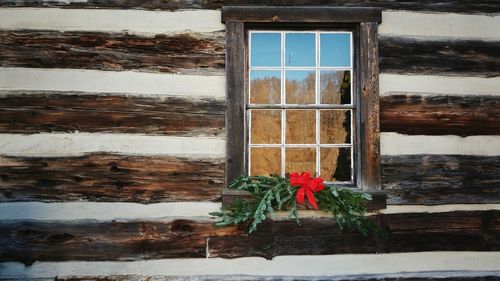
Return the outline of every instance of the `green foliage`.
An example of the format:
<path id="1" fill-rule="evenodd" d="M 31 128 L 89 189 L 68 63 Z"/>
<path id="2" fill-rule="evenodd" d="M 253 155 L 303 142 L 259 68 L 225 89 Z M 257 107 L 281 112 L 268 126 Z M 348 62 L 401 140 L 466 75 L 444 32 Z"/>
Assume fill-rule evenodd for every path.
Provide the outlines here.
<path id="1" fill-rule="evenodd" d="M 273 174 L 271 177 L 257 176 L 243 176 L 231 182 L 229 188 L 246 191 L 250 193 L 254 196 L 255 200 L 244 200 L 238 199 L 224 207 L 221 211 L 210 213 L 210 215 L 218 217 L 217 226 L 222 226 L 235 225 L 246 222 L 250 223 L 249 233 L 254 232 L 259 224 L 266 220 L 268 216 L 275 217 L 275 211 L 285 210 L 289 211 L 289 218 L 294 219 L 300 224 L 297 208 L 296 193 L 299 187 L 291 186 L 289 180 Z M 347 228 L 355 228 L 365 235 L 372 231 L 377 235 L 384 235 L 379 227 L 372 221 L 367 219 L 364 215 L 366 211 L 364 206 L 371 197 L 369 194 L 357 192 L 347 189 L 342 189 L 327 185 L 324 189 L 314 194 L 318 203 L 318 207 L 321 211 L 332 213 L 337 225 L 342 229 Z"/>

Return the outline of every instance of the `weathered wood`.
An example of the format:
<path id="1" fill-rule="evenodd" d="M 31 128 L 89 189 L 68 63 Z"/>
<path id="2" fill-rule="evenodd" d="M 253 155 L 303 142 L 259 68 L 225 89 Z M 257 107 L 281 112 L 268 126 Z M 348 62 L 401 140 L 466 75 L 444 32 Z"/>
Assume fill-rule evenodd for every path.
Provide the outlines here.
<path id="1" fill-rule="evenodd" d="M 226 110 L 226 135 L 228 140 L 226 147 L 226 175 L 225 179 L 227 184 L 245 172 L 245 159 L 244 155 L 245 149 L 245 99 L 246 95 L 245 78 L 245 62 L 246 60 L 244 23 L 227 22 L 226 25 L 226 50 L 227 54 L 226 77 L 226 99 L 227 103 Z"/>
<path id="2" fill-rule="evenodd" d="M 433 251 L 497 251 L 500 247 L 500 230 L 498 226 L 500 219 L 500 211 L 479 211 L 469 212 L 462 211 L 458 212 L 434 213 L 421 213 L 378 215 L 371 218 L 378 221 L 382 228 L 386 230 L 388 238 L 375 239 L 374 235 L 366 237 L 355 231 L 338 229 L 332 219 L 302 219 L 300 227 L 292 221 L 275 221 L 266 226 L 266 230 L 260 230 L 251 236 L 218 237 L 210 238 L 208 246 L 210 257 L 218 257 L 231 258 L 244 256 L 249 254 L 262 256 L 269 258 L 280 255 L 315 255 L 349 253 L 381 253 L 404 252 Z"/>
<path id="3" fill-rule="evenodd" d="M 110 154 L 95 154 L 79 157 L 41 158 L 0 157 L 0 201 L 31 201 L 52 202 L 71 201 L 126 202 L 149 203 L 176 201 L 213 201 L 220 200 L 224 176 L 224 163 L 218 159 L 195 159 L 161 156 L 150 157 L 114 155 Z"/>
<path id="4" fill-rule="evenodd" d="M 303 6 L 324 6 L 353 7 L 374 7 L 392 10 L 428 11 L 435 12 L 448 12 L 469 13 L 473 14 L 478 13 L 496 13 L 500 12 L 500 1 L 496 0 L 481 0 L 477 1 L 461 0 L 441 0 L 437 1 L 427 0 L 424 1 L 414 0 L 338 0 L 334 1 L 328 0 L 225 0 L 223 5 L 255 5 L 284 6 L 292 5 Z"/>
<path id="5" fill-rule="evenodd" d="M 472 76 L 493 77 L 500 75 L 500 52 L 498 51 L 499 41 L 461 40 L 436 40 L 432 41 L 398 37 L 382 37 L 380 40 L 380 68 L 381 72 L 390 73 L 413 74 L 427 74 Z"/>
<path id="6" fill-rule="evenodd" d="M 500 157 L 496 156 L 437 155 L 399 155 L 397 156 L 383 156 L 382 161 L 382 178 L 383 186 L 388 195 L 388 204 L 423 204 L 428 205 L 462 203 L 500 203 Z"/>
<path id="7" fill-rule="evenodd" d="M 199 34 L 189 33 L 173 35 L 156 35 L 152 37 L 143 37 L 135 35 L 125 34 L 92 32 L 70 31 L 65 32 L 53 31 L 0 31 L 0 66 L 7 67 L 64 68 L 111 70 L 117 71 L 124 70 L 136 70 L 152 72 L 185 73 L 222 73 L 224 66 L 224 40 L 221 33 Z"/>
<path id="8" fill-rule="evenodd" d="M 61 8 L 110 9 L 134 9 L 157 10 L 168 10 L 173 11 L 183 9 L 219 9 L 222 4 L 223 0 L 182 0 L 168 1 L 146 0 L 87 0 L 81 1 L 69 0 L 0 0 L 0 6 L 11 7 L 56 7 Z"/>
<path id="9" fill-rule="evenodd" d="M 98 94 L 71 92 L 21 91 L 10 91 L 0 91 L 0 133 L 71 132 L 75 131 L 84 132 L 136 133 L 162 135 L 195 136 L 217 136 L 224 133 L 224 101 L 211 98 L 192 98 L 159 96 L 151 97 L 138 97 L 122 95 Z"/>
<path id="10" fill-rule="evenodd" d="M 63 222 L 39 222 L 35 221 L 5 222 L 0 222 L 0 261 L 19 261 L 29 265 L 36 261 L 77 260 L 92 260 L 96 261 L 109 260 L 133 260 L 171 258 L 206 257 L 206 239 L 211 236 L 238 235 L 242 233 L 234 227 L 217 228 L 210 222 L 202 222 L 183 220 L 177 220 L 169 222 L 99 222 L 85 221 Z"/>
<path id="11" fill-rule="evenodd" d="M 458 135 L 462 136 L 477 135 L 500 135 L 500 97 L 494 96 L 450 96 L 446 95 L 436 96 L 421 96 L 417 94 L 397 93 L 392 93 L 392 95 L 381 97 L 381 114 L 380 118 L 381 130 L 387 132 L 395 132 L 412 135 Z"/>
<path id="12" fill-rule="evenodd" d="M 345 8 L 323 6 L 319 7 L 308 6 L 294 7 L 279 7 L 269 6 L 264 9 L 260 7 L 242 6 L 224 6 L 222 9 L 222 22 L 231 21 L 241 22 L 288 23 L 292 22 L 313 23 L 330 23 L 334 22 L 339 23 L 376 22 L 381 22 L 382 17 L 380 8 Z"/>
<path id="13" fill-rule="evenodd" d="M 371 195 L 372 199 L 366 203 L 365 208 L 369 211 L 381 210 L 386 208 L 386 194 L 383 192 L 376 191 L 374 192 L 366 192 Z M 229 204 L 233 202 L 238 198 L 244 200 L 252 200 L 253 196 L 249 193 L 241 190 L 225 189 L 222 194 L 222 202 L 223 206 Z M 308 209 L 306 205 L 303 205 L 304 209 Z M 356 189 L 353 190 L 357 191 Z"/>
<path id="14" fill-rule="evenodd" d="M 327 0 L 224 0 L 187 0 L 167 1 L 145 0 L 88 0 L 84 1 L 50 0 L 0 0 L 0 6 L 7 7 L 45 7 L 99 9 L 134 9 L 157 10 L 168 10 L 172 11 L 182 9 L 218 9 L 223 5 L 266 5 L 275 6 L 286 5 L 309 6 L 358 7 L 375 7 L 393 10 L 425 11 L 438 12 L 453 12 L 474 14 L 491 13 L 496 13 L 500 12 L 500 2 L 497 0 L 481 0 L 477 1 L 461 0 L 420 1 L 416 0 L 411 1 L 409 0 L 339 0 L 335 1 Z"/>
<path id="15" fill-rule="evenodd" d="M 358 186 L 364 190 L 377 190 L 381 189 L 380 176 L 380 139 L 379 134 L 380 130 L 379 119 L 379 85 L 378 74 L 379 70 L 378 63 L 378 24 L 374 22 L 360 24 L 360 85 L 361 97 L 359 100 L 359 120 L 357 124 L 359 131 L 360 174 Z"/>
<path id="16" fill-rule="evenodd" d="M 267 221 L 255 234 L 247 235 L 244 228 L 231 227 L 217 228 L 210 222 L 179 220 L 171 222 L 100 222 L 78 221 L 71 222 L 15 221 L 0 221 L 0 261 L 19 261 L 30 264 L 36 261 L 97 260 L 132 260 L 189 257 L 205 257 L 207 252 L 210 257 L 222 257 L 229 258 L 245 256 L 262 256 L 268 258 L 280 255 L 308 255 L 350 253 L 378 253 L 436 251 L 498 251 L 500 247 L 500 211 L 463 211 L 440 213 L 419 213 L 380 215 L 371 218 L 378 221 L 388 234 L 387 238 L 376 239 L 373 235 L 366 237 L 356 231 L 338 229 L 331 218 L 315 219 L 303 219 L 301 226 L 292 221 Z"/>

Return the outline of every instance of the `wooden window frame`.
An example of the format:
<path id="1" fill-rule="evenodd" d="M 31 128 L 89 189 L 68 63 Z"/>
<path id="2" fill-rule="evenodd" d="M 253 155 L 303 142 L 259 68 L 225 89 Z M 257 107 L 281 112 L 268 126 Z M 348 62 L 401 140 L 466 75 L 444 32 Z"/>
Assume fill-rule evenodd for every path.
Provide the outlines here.
<path id="1" fill-rule="evenodd" d="M 378 25 L 381 21 L 381 8 L 355 8 L 314 6 L 292 6 L 222 6 L 222 21 L 226 26 L 226 136 L 227 140 L 226 151 L 225 182 L 228 183 L 246 172 L 246 162 L 245 158 L 246 144 L 246 126 L 245 121 L 246 107 L 248 51 L 246 34 L 248 29 L 263 28 L 316 28 L 332 29 L 345 26 L 352 27 L 359 41 L 354 45 L 356 59 L 353 66 L 357 69 L 353 92 L 358 98 L 356 124 L 357 136 L 355 170 L 356 187 L 361 191 L 373 193 L 376 209 L 385 208 L 385 195 L 381 194 L 379 118 L 379 89 L 378 78 L 379 74 L 378 57 Z M 223 204 L 232 201 L 232 196 L 239 196 L 239 192 L 225 191 L 223 195 Z"/>

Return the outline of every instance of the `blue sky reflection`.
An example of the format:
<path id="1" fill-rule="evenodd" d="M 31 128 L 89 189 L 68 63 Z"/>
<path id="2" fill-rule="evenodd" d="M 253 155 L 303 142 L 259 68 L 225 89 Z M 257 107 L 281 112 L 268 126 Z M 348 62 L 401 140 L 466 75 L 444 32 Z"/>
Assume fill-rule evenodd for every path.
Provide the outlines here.
<path id="1" fill-rule="evenodd" d="M 350 67 L 350 34 L 346 33 L 333 33 L 331 34 L 320 34 L 320 67 Z"/>
<path id="2" fill-rule="evenodd" d="M 251 42 L 251 66 L 272 67 L 277 67 L 281 66 L 281 33 L 252 33 Z"/>
<path id="3" fill-rule="evenodd" d="M 286 44 L 285 45 L 286 50 L 285 59 L 285 66 L 292 66 L 303 67 L 310 66 L 314 67 L 316 65 L 315 56 L 315 33 L 287 33 L 285 39 Z"/>

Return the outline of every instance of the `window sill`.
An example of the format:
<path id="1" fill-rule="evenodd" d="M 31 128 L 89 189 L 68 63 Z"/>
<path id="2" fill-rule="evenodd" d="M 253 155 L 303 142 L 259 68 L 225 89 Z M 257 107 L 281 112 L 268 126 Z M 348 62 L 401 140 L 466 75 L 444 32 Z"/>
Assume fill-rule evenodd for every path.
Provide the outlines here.
<path id="1" fill-rule="evenodd" d="M 367 202 L 365 207 L 368 212 L 372 212 L 384 209 L 386 209 L 386 199 L 387 197 L 385 192 L 381 191 L 364 191 L 362 192 L 367 193 L 372 196 L 372 200 Z M 233 202 L 238 198 L 245 200 L 251 199 L 252 195 L 246 191 L 236 190 L 224 189 L 222 195 L 222 205 L 224 206 Z M 307 207 L 303 207 L 302 210 L 308 210 Z"/>

